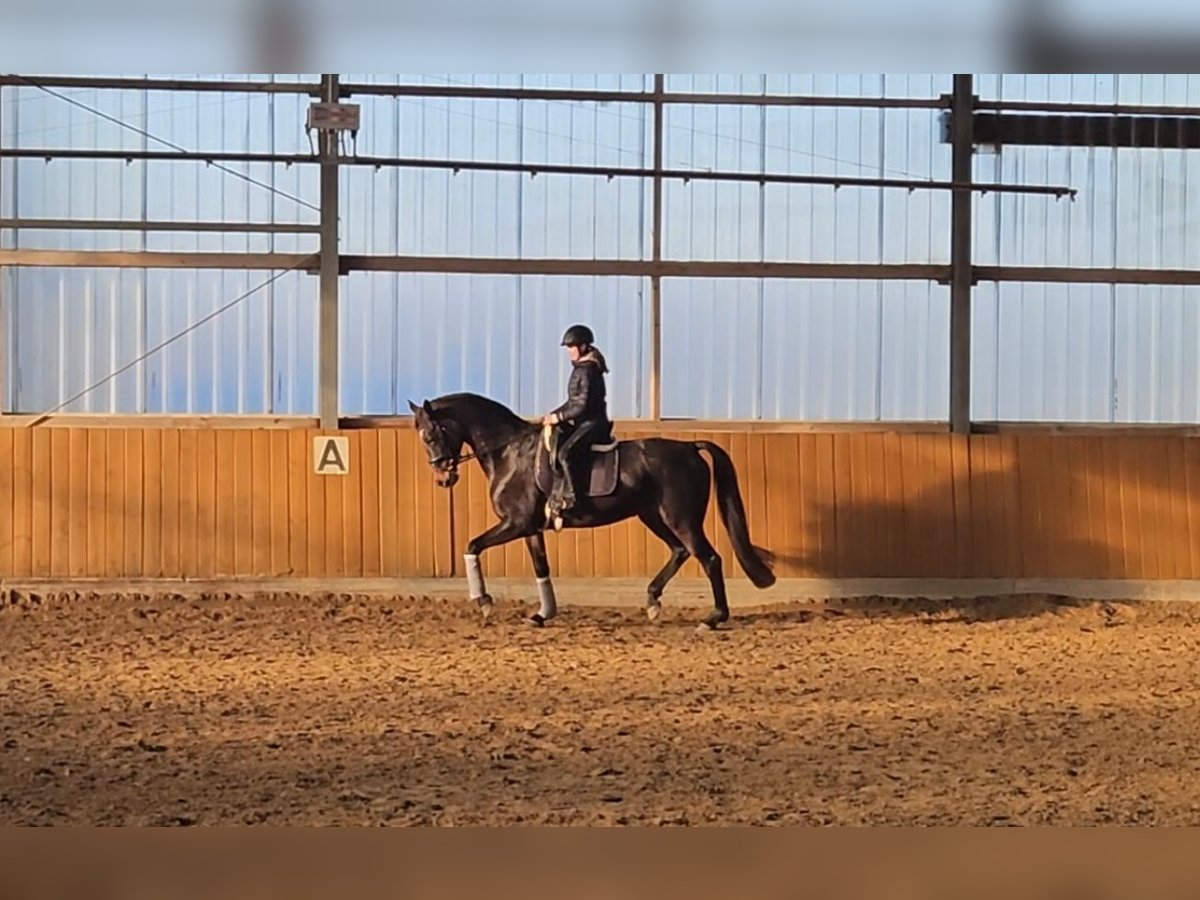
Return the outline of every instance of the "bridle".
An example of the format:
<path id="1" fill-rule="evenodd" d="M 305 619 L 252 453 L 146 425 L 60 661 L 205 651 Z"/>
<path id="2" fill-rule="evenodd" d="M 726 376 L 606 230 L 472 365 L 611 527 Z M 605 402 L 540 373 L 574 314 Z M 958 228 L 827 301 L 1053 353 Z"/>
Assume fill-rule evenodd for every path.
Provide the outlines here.
<path id="1" fill-rule="evenodd" d="M 522 439 L 520 435 L 496 446 L 454 455 L 444 454 L 429 459 L 430 466 L 436 469 L 443 466 L 446 471 L 454 472 L 462 463 L 477 459 L 481 460 L 503 450 Z M 440 446 L 446 443 L 446 430 L 441 423 L 431 418 L 429 422 L 431 430 L 435 431 Z"/>

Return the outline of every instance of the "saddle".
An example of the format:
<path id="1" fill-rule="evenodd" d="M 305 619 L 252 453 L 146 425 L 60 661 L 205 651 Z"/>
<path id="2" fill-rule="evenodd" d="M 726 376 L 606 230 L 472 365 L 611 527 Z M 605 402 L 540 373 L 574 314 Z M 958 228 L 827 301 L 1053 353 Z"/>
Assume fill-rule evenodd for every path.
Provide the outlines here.
<path id="1" fill-rule="evenodd" d="M 615 492 L 618 483 L 619 465 L 619 441 L 614 438 L 610 443 L 590 445 L 592 455 L 588 498 L 609 496 Z M 548 425 L 544 427 L 535 465 L 535 481 L 541 493 L 549 495 L 553 488 L 560 432 L 557 428 Z"/>

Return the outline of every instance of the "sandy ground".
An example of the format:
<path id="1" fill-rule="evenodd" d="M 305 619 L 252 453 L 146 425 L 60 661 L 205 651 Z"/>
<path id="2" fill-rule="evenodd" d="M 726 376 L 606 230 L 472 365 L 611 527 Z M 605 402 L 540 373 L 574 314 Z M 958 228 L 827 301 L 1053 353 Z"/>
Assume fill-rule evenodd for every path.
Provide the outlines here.
<path id="1" fill-rule="evenodd" d="M 737 611 L 729 628 L 708 636 L 694 632 L 699 610 L 667 610 L 660 625 L 649 625 L 638 610 L 570 609 L 543 631 L 526 626 L 518 603 L 501 603 L 495 623 L 483 629 L 464 600 L 298 595 L 213 598 L 7 595 L 0 599 L 0 824 L 898 824 L 1192 824 L 1200 822 L 1200 607 L 1181 604 L 1082 604 L 1038 597 L 998 598 L 961 606 L 907 601 L 902 610 L 871 601 Z"/>

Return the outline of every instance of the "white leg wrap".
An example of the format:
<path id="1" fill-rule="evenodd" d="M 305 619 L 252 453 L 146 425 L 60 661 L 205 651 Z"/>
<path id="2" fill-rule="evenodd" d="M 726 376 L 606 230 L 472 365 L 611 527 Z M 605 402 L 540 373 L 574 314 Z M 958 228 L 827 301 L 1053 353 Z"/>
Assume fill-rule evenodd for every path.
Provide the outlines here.
<path id="1" fill-rule="evenodd" d="M 485 592 L 484 581 L 478 555 L 466 554 L 464 559 L 470 599 L 477 599 L 483 596 Z"/>
<path id="2" fill-rule="evenodd" d="M 557 612 L 556 598 L 550 577 L 537 579 L 538 590 L 540 605 L 539 613 L 545 620 L 554 617 Z"/>

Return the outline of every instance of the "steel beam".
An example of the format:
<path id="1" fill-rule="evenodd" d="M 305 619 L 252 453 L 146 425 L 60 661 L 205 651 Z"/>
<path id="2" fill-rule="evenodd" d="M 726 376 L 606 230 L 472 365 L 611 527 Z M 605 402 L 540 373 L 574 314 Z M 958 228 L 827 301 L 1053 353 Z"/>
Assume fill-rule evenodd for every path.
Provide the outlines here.
<path id="1" fill-rule="evenodd" d="M 950 422 L 952 431 L 961 434 L 970 433 L 971 373 L 971 336 L 972 270 L 971 255 L 972 223 L 971 219 L 972 193 L 970 188 L 973 158 L 973 76 L 969 74 L 954 74 L 952 108 L 952 179 L 958 185 L 951 196 L 950 347 Z"/>
<path id="2" fill-rule="evenodd" d="M 666 79 L 663 74 L 654 74 L 653 137 L 652 219 L 651 224 L 652 262 L 656 269 L 650 277 L 650 339 L 651 353 L 649 385 L 649 413 L 652 420 L 661 420 L 662 335 L 661 330 L 662 309 L 661 272 L 656 268 L 662 262 L 662 248 L 664 217 L 663 200 L 663 166 L 665 111 L 662 98 Z"/>
<path id="3" fill-rule="evenodd" d="M 0 229 L 67 230 L 156 232 L 223 233 L 306 233 L 319 234 L 320 224 L 227 222 L 211 221 L 157 221 L 20 218 L 0 218 Z"/>
<path id="4" fill-rule="evenodd" d="M 950 269 L 946 265 L 910 264 L 804 263 L 749 261 L 610 260 L 545 258 L 529 258 L 359 255 L 342 255 L 342 272 L 418 272 L 464 274 L 501 274 L 652 277 L 669 278 L 784 278 L 908 280 L 949 281 Z"/>
<path id="5" fill-rule="evenodd" d="M 339 398 L 338 378 L 339 330 L 339 283 L 340 273 L 338 216 L 339 212 L 338 181 L 339 177 L 338 136 L 334 130 L 320 131 L 320 257 L 319 278 L 319 384 L 318 411 L 321 429 L 336 429 L 338 422 Z M 341 98 L 337 74 L 323 74 L 321 100 L 328 103 L 336 103 Z"/>
<path id="6" fill-rule="evenodd" d="M 1010 266 L 975 266 L 973 270 L 975 281 L 1034 283 L 1105 284 L 1188 285 L 1200 285 L 1200 269 L 1156 269 L 1134 268 L 1069 267 L 1036 266 L 1032 267 Z"/>
<path id="7" fill-rule="evenodd" d="M 65 268 L 114 268 L 203 269 L 244 270 L 277 270 L 317 266 L 317 254 L 289 253 L 179 252 L 155 251 L 88 251 L 9 249 L 0 251 L 0 266 L 58 267 Z"/>
<path id="8" fill-rule="evenodd" d="M 343 87 L 343 96 L 358 95 L 476 99 L 502 99 L 522 101 L 650 103 L 659 102 L 669 105 L 722 105 L 818 107 L 933 109 L 945 108 L 948 101 L 938 97 L 923 98 L 845 97 L 807 95 L 692 92 L 642 91 L 513 87 L 474 85 L 435 85 L 423 84 L 401 85 L 346 83 Z"/>
<path id="9" fill-rule="evenodd" d="M 48 76 L 5 74 L 0 76 L 0 86 L 32 88 L 41 87 L 56 88 L 103 89 L 183 92 L 305 94 L 315 97 L 319 96 L 320 85 L 316 83 L 300 82 L 295 83 L 279 82 L 200 80 L 91 76 Z"/>

